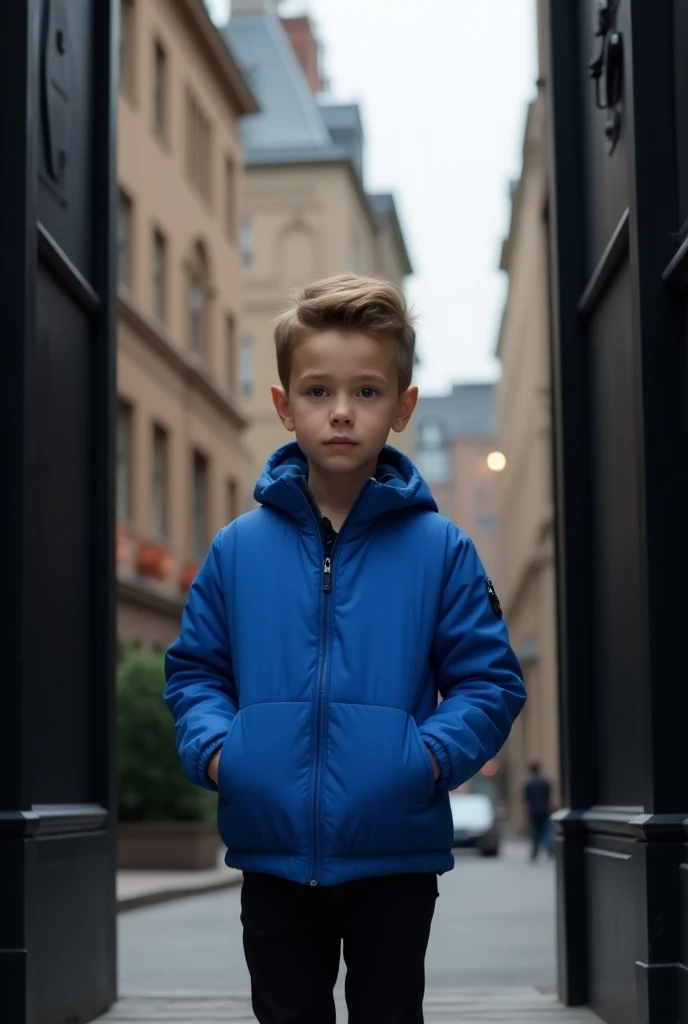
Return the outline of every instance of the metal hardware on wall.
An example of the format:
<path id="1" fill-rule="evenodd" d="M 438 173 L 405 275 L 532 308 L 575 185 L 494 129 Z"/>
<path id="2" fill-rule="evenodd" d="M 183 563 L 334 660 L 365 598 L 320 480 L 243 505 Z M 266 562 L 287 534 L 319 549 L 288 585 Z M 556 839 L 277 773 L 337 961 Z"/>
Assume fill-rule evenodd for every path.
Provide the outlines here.
<path id="1" fill-rule="evenodd" d="M 41 100 L 45 163 L 51 184 L 60 190 L 64 189 L 68 149 L 70 102 L 70 63 L 71 57 L 65 0 L 45 0 L 43 15 L 41 50 Z"/>
<path id="2" fill-rule="evenodd" d="M 600 0 L 597 16 L 597 27 L 595 36 L 601 40 L 600 54 L 589 63 L 589 73 L 594 82 L 596 107 L 608 113 L 604 129 L 609 145 L 609 154 L 613 153 L 621 133 L 621 105 L 624 63 L 623 36 L 616 28 L 616 17 L 621 0 Z"/>

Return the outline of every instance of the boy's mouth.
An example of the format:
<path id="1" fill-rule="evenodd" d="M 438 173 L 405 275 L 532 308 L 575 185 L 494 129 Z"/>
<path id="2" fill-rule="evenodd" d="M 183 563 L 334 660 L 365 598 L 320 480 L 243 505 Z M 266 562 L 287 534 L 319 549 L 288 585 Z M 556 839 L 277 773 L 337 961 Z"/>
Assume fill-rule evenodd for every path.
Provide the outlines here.
<path id="1" fill-rule="evenodd" d="M 329 447 L 344 448 L 354 447 L 357 443 L 351 439 L 343 436 L 335 436 L 324 443 Z"/>

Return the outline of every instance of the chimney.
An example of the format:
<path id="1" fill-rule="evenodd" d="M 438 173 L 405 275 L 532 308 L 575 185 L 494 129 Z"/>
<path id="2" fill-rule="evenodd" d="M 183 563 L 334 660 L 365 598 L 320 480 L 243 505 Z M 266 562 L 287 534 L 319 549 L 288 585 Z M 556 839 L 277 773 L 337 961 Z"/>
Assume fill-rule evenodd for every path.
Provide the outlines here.
<path id="1" fill-rule="evenodd" d="M 231 16 L 251 15 L 255 16 L 268 15 L 277 15 L 277 8 L 278 4 L 277 0 L 231 0 Z"/>
<path id="2" fill-rule="evenodd" d="M 283 27 L 300 64 L 312 93 L 317 95 L 325 90 L 325 82 L 320 73 L 320 46 L 315 36 L 312 22 L 308 16 L 281 18 Z"/>

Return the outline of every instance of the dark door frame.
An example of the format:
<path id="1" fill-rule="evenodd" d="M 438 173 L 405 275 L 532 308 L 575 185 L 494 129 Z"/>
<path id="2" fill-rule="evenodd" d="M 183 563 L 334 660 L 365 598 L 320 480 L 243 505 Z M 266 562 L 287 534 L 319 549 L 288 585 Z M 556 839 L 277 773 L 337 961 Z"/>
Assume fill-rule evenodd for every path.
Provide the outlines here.
<path id="1" fill-rule="evenodd" d="M 688 863 L 684 864 L 688 805 L 688 774 L 681 765 L 687 713 L 688 560 L 683 540 L 688 509 L 688 458 L 685 294 L 677 295 L 688 279 L 688 246 L 677 252 L 680 228 L 676 139 L 682 129 L 675 116 L 673 0 L 620 0 L 618 15 L 623 28 L 624 67 L 621 124 L 628 195 L 623 212 L 591 267 L 591 225 L 599 232 L 600 190 L 589 156 L 592 130 L 604 128 L 590 113 L 595 98 L 585 70 L 596 48 L 592 0 L 565 3 L 549 0 L 547 10 L 552 290 L 552 358 L 555 440 L 562 781 L 565 809 L 557 815 L 559 994 L 566 1004 L 591 1004 L 603 1018 L 617 1024 L 688 1020 L 686 941 L 688 922 Z M 634 805 L 608 806 L 600 798 L 610 719 L 601 715 L 601 701 L 624 701 L 624 679 L 613 672 L 599 674 L 600 624 L 595 621 L 594 554 L 600 544 L 591 476 L 595 440 L 591 410 L 592 345 L 600 338 L 599 318 L 621 274 L 630 276 L 629 336 L 612 339 L 632 362 L 635 418 L 627 443 L 636 449 L 634 484 L 625 494 L 605 493 L 606 509 L 631 501 L 637 509 L 640 573 L 635 582 L 640 613 L 641 697 L 636 713 L 640 737 Z M 614 912 L 630 902 L 633 928 L 615 939 Z M 603 953 L 600 964 L 592 961 L 593 935 Z M 609 590 L 620 603 L 627 598 L 610 581 Z M 618 979 L 636 979 L 621 992 Z"/>
<path id="2" fill-rule="evenodd" d="M 116 48 L 119 14 L 118 0 L 24 0 L 4 5 L 0 50 L 0 86 L 4 100 L 3 158 L 0 167 L 5 255 L 2 280 L 3 343 L 0 347 L 0 476 L 8 485 L 0 509 L 0 532 L 5 542 L 5 611 L 2 622 L 3 704 L 0 731 L 0 986 L 3 1019 L 30 1024 L 53 1024 L 89 1019 L 108 1008 L 116 996 L 114 697 L 115 629 L 114 487 L 115 310 L 114 205 L 116 182 L 117 84 Z M 88 548 L 90 625 L 82 640 L 88 652 L 88 728 L 79 738 L 85 749 L 85 802 L 36 802 L 37 745 L 44 742 L 29 656 L 45 628 L 39 595 L 46 566 L 36 558 L 37 467 L 33 455 L 46 439 L 38 389 L 43 283 L 88 328 L 90 412 L 82 427 L 89 442 L 84 478 L 90 481 Z M 68 174 L 77 166 L 92 185 L 90 214 L 90 267 L 78 263 L 39 215 L 42 190 L 51 188 L 56 220 L 70 233 L 69 222 L 79 197 L 59 185 L 59 164 L 46 165 L 46 148 L 52 132 L 53 156 L 64 143 Z M 69 70 L 92 68 L 90 80 L 81 83 L 88 92 L 90 145 L 80 148 L 72 144 L 82 127 L 74 121 L 75 78 L 63 89 L 57 70 L 66 64 Z M 100 916 L 96 935 L 80 917 L 60 917 L 69 900 L 65 878 L 80 900 L 96 898 Z M 73 19 L 88 15 L 88 53 L 78 51 Z M 76 960 L 62 954 L 75 946 L 88 952 L 79 970 L 60 974 L 59 965 Z M 53 323 L 46 329 L 63 344 L 65 325 Z"/>

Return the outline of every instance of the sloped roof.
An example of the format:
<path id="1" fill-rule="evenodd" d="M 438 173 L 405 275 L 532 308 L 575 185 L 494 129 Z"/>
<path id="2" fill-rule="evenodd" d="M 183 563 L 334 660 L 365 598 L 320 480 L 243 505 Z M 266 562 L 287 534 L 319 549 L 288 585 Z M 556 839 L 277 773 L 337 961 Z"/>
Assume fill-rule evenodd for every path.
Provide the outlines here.
<path id="1" fill-rule="evenodd" d="M 358 104 L 320 103 L 319 108 L 333 143 L 348 155 L 361 181 L 364 179 L 363 153 L 364 139 L 360 108 Z"/>
<path id="2" fill-rule="evenodd" d="M 369 193 L 367 198 L 379 226 L 386 224 L 391 224 L 402 259 L 402 263 L 405 273 L 409 275 L 413 273 L 413 268 L 401 223 L 395 199 L 393 193 Z"/>
<path id="3" fill-rule="evenodd" d="M 417 412 L 415 417 L 418 428 L 422 422 L 430 420 L 439 421 L 442 425 L 446 436 L 453 439 L 466 438 L 495 437 L 498 433 L 498 416 L 496 396 L 496 385 L 491 383 L 456 384 L 449 395 L 424 397 L 419 399 Z"/>
<path id="4" fill-rule="evenodd" d="M 221 31 L 230 50 L 242 70 L 258 100 L 261 112 L 241 120 L 241 131 L 245 155 L 248 163 L 268 151 L 288 150 L 312 155 L 316 159 L 335 149 L 332 139 L 315 97 L 311 93 L 296 56 L 278 18 L 271 15 L 254 16 L 242 15 L 231 19 Z"/>
<path id="5" fill-rule="evenodd" d="M 373 229 L 390 223 L 400 250 L 405 272 L 411 274 L 412 268 L 392 194 L 368 195 L 364 191 L 363 131 L 359 104 L 321 102 L 313 95 L 301 66 L 278 16 L 264 11 L 259 14 L 239 13 L 232 16 L 221 32 L 227 47 L 258 100 L 259 114 L 242 118 L 240 125 L 245 162 L 250 167 L 331 163 L 347 163 Z"/>

